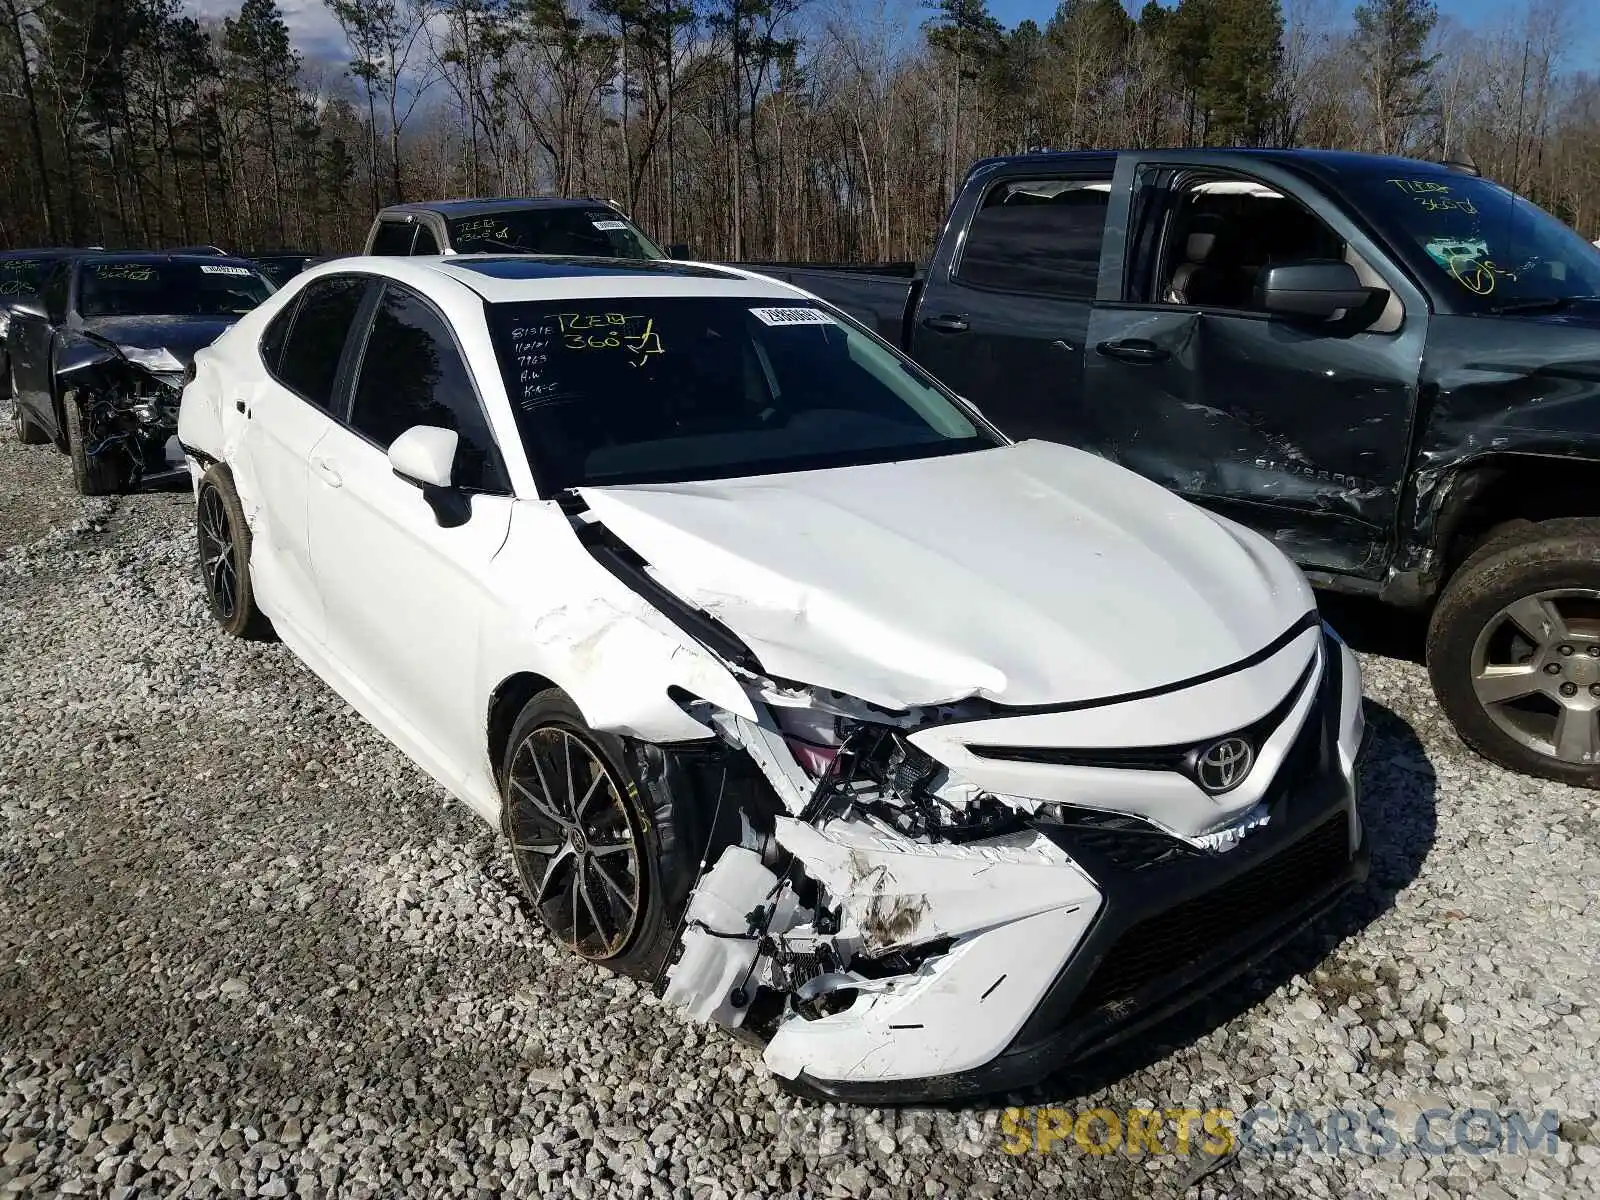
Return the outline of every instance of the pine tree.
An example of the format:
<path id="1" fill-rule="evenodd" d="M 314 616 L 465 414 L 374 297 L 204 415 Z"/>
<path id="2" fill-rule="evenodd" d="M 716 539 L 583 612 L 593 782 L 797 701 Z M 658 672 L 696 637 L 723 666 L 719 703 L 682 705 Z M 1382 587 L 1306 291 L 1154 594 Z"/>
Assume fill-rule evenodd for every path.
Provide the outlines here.
<path id="1" fill-rule="evenodd" d="M 1366 0 L 1355 8 L 1356 32 L 1354 42 L 1363 63 L 1362 84 L 1371 113 L 1378 149 L 1384 153 L 1403 154 L 1416 133 L 1419 122 L 1431 110 L 1433 97 L 1432 71 L 1439 58 L 1424 53 L 1438 16 L 1434 0 Z"/>
<path id="2" fill-rule="evenodd" d="M 953 199 L 964 144 L 962 140 L 962 83 L 979 79 L 1002 49 L 1004 37 L 1002 27 L 988 10 L 986 0 L 937 0 L 931 6 L 935 14 L 928 24 L 928 44 L 953 67 L 950 117 L 947 123 L 944 180 L 946 205 Z"/>
<path id="3" fill-rule="evenodd" d="M 1280 0 L 1212 0 L 1213 17 L 1201 88 L 1201 100 L 1209 114 L 1208 143 L 1227 145 L 1260 145 L 1268 141 L 1280 122 L 1283 107 L 1281 94 L 1284 20 Z"/>

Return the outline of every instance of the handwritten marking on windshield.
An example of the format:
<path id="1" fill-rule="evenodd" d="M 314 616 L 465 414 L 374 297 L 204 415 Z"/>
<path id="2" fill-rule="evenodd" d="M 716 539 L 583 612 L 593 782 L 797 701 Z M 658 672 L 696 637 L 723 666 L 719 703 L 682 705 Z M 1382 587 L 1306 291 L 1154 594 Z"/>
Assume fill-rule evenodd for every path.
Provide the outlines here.
<path id="1" fill-rule="evenodd" d="M 108 264 L 95 264 L 93 269 L 96 276 L 103 279 L 112 279 L 139 282 L 148 282 L 156 279 L 156 272 L 152 266 L 133 263 L 110 263 Z"/>
<path id="2" fill-rule="evenodd" d="M 1498 267 L 1490 260 L 1457 255 L 1451 258 L 1449 264 L 1450 273 L 1461 285 L 1478 295 L 1490 295 L 1495 289 L 1498 276 L 1504 276 L 1516 283 L 1518 277 L 1515 273 Z"/>
<path id="3" fill-rule="evenodd" d="M 629 364 L 636 367 L 652 356 L 665 353 L 659 334 L 654 330 L 652 318 L 640 314 L 606 313 L 562 313 L 558 318 L 563 341 L 567 349 L 576 351 L 614 349 L 624 349 L 634 355 Z"/>
<path id="4" fill-rule="evenodd" d="M 1448 193 L 1452 189 L 1447 185 L 1430 180 L 1420 179 L 1390 178 L 1388 182 L 1410 195 Z"/>

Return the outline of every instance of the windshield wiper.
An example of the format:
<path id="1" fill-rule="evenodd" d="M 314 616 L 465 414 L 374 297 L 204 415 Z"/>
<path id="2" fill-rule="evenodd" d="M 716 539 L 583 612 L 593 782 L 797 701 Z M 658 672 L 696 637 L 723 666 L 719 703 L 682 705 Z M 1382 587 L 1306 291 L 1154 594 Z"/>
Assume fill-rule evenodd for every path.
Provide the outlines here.
<path id="1" fill-rule="evenodd" d="M 1600 296 L 1570 296 L 1566 297 L 1554 297 L 1532 298 L 1488 307 L 1487 311 L 1496 315 L 1544 311 L 1559 311 L 1567 308 L 1578 302 L 1600 300 Z"/>

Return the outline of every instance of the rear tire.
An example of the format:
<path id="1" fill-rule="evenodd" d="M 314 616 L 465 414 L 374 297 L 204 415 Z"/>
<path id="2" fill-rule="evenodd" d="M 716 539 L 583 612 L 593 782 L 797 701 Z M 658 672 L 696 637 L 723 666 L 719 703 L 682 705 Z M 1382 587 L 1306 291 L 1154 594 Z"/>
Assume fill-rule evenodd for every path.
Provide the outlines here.
<path id="1" fill-rule="evenodd" d="M 196 491 L 196 514 L 200 580 L 212 616 L 227 635 L 248 640 L 271 640 L 273 633 L 270 622 L 255 604 L 250 573 L 251 535 L 227 466 L 216 464 L 205 472 Z"/>
<path id="2" fill-rule="evenodd" d="M 79 399 L 79 390 L 74 388 L 62 393 L 62 413 L 68 452 L 77 491 L 83 496 L 100 496 L 117 494 L 125 488 L 131 475 L 125 463 L 113 455 L 88 455 L 86 420 Z"/>
<path id="3" fill-rule="evenodd" d="M 1600 788 L 1600 518 L 1564 518 L 1527 525 L 1486 540 L 1450 579 L 1430 619 L 1426 659 L 1435 694 L 1462 740 L 1483 756 L 1509 769 L 1582 787 Z"/>

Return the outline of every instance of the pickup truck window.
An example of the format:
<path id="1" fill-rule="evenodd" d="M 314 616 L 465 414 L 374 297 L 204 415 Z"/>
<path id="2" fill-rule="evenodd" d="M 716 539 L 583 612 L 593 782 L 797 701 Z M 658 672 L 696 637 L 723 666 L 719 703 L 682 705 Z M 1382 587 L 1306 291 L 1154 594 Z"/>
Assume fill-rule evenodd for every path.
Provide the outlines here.
<path id="1" fill-rule="evenodd" d="M 931 377 L 842 318 L 802 301 L 730 297 L 667 297 L 494 304 L 489 307 L 490 329 L 525 451 L 545 493 L 573 486 L 710 479 L 944 455 L 996 446 L 1000 440 L 968 415 Z"/>
<path id="2" fill-rule="evenodd" d="M 1255 285 L 1263 267 L 1296 261 L 1342 259 L 1347 254 L 1344 241 L 1300 202 L 1252 179 L 1208 177 L 1190 180 L 1174 193 L 1158 277 L 1160 303 L 1242 310 L 1255 309 Z"/>
<path id="3" fill-rule="evenodd" d="M 1104 225 L 1110 197 L 1110 179 L 1056 179 L 1005 180 L 990 189 L 970 224 L 955 278 L 974 287 L 1092 300 L 1096 286 Z"/>
<path id="4" fill-rule="evenodd" d="M 441 251 L 433 232 L 426 224 L 418 223 L 415 240 L 411 253 L 415 255 L 439 255 Z"/>
<path id="5" fill-rule="evenodd" d="M 1349 187 L 1356 200 L 1411 264 L 1467 311 L 1489 313 L 1557 309 L 1575 299 L 1600 297 L 1600 251 L 1572 229 L 1526 199 L 1493 182 L 1461 173 L 1439 172 L 1350 174 Z"/>
<path id="6" fill-rule="evenodd" d="M 668 256 L 614 210 L 601 207 L 587 208 L 568 205 L 512 210 L 453 219 L 446 222 L 451 248 L 462 254 L 488 253 L 499 254 L 515 253 L 591 257 L 613 257 L 631 259 L 663 259 Z"/>
<path id="7" fill-rule="evenodd" d="M 401 221 L 386 220 L 380 223 L 370 251 L 372 255 L 403 256 L 411 254 L 416 225 Z"/>

